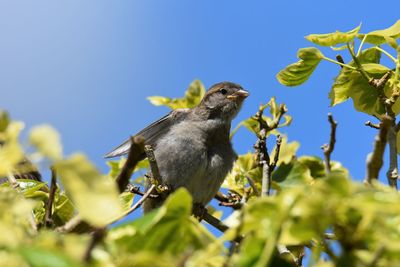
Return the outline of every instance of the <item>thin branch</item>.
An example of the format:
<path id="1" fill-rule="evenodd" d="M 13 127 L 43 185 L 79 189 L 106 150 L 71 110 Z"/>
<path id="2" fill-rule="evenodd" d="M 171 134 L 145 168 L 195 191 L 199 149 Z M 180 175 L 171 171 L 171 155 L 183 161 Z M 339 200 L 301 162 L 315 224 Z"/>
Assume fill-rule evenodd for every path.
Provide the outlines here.
<path id="1" fill-rule="evenodd" d="M 151 185 L 152 184 L 156 185 L 156 191 L 160 193 L 169 190 L 167 186 L 163 184 L 161 175 L 160 174 L 158 166 L 154 153 L 154 151 L 151 145 L 147 145 L 143 148 L 146 154 L 149 161 L 151 172 L 151 176 L 147 176 L 150 178 Z"/>
<path id="2" fill-rule="evenodd" d="M 51 170 L 51 182 L 49 196 L 46 205 L 45 217 L 45 221 L 44 223 L 46 227 L 49 227 L 53 225 L 52 214 L 53 205 L 56 191 L 57 189 L 57 185 L 56 180 L 57 182 L 57 177 L 55 168 L 52 167 Z"/>
<path id="3" fill-rule="evenodd" d="M 260 196 L 260 193 L 256 185 L 254 180 L 251 177 L 247 176 L 246 175 L 246 179 L 247 179 L 250 186 L 252 188 L 255 195 Z"/>
<path id="4" fill-rule="evenodd" d="M 365 126 L 368 126 L 375 129 L 380 129 L 380 124 L 375 124 L 370 121 L 366 121 L 365 124 Z"/>
<path id="5" fill-rule="evenodd" d="M 136 210 L 143 204 L 146 199 L 150 197 L 151 194 L 156 187 L 153 183 L 148 190 L 146 192 L 132 207 L 116 218 L 111 222 L 108 224 L 112 224 L 124 218 L 128 215 Z"/>
<path id="6" fill-rule="evenodd" d="M 62 226 L 56 228 L 57 233 L 58 232 L 65 233 L 72 232 L 76 227 L 77 226 L 83 222 L 83 221 L 79 215 L 77 215 L 75 216 Z"/>
<path id="7" fill-rule="evenodd" d="M 91 261 L 92 257 L 92 252 L 96 245 L 102 241 L 106 233 L 106 228 L 104 227 L 100 227 L 102 228 L 96 228 L 94 232 L 92 234 L 92 238 L 85 252 L 83 259 L 86 263 L 89 263 Z"/>
<path id="8" fill-rule="evenodd" d="M 388 182 L 389 185 L 393 188 L 397 190 L 398 170 L 397 146 L 397 134 L 393 127 L 389 127 L 388 131 L 387 136 L 389 147 L 389 168 L 386 174 Z"/>
<path id="9" fill-rule="evenodd" d="M 282 138 L 281 135 L 277 135 L 276 140 L 276 146 L 275 151 L 273 164 L 272 162 L 271 167 L 271 174 L 275 169 L 279 160 L 280 150 L 282 142 Z"/>
<path id="10" fill-rule="evenodd" d="M 142 159 L 142 155 L 144 151 L 144 139 L 141 137 L 135 136 L 137 137 L 131 137 L 131 145 L 128 156 L 127 160 L 124 165 L 121 171 L 117 177 L 116 180 L 119 190 L 121 194 L 125 189 L 129 182 L 130 176 L 131 176 L 134 169 L 138 162 Z"/>
<path id="11" fill-rule="evenodd" d="M 328 120 L 330 124 L 331 128 L 330 135 L 330 139 L 329 144 L 325 144 L 321 147 L 323 151 L 325 160 L 324 159 L 325 166 L 325 170 L 327 174 L 330 173 L 331 169 L 330 162 L 332 152 L 333 152 L 336 141 L 336 133 L 337 123 L 338 122 L 334 121 L 332 114 L 329 113 L 328 116 Z"/>
<path id="12" fill-rule="evenodd" d="M 343 68 L 343 66 L 345 63 L 342 56 L 341 55 L 337 55 L 336 58 L 336 60 L 342 64 L 344 64 L 339 67 Z"/>
<path id="13" fill-rule="evenodd" d="M 367 160 L 367 174 L 364 183 L 371 184 L 373 179 L 378 179 L 379 172 L 383 164 L 383 157 L 385 148 L 387 141 L 387 137 L 390 126 L 391 128 L 392 121 L 390 117 L 384 116 L 382 119 L 382 123 L 378 134 L 375 139 L 374 150 L 368 155 Z"/>
<path id="14" fill-rule="evenodd" d="M 130 184 L 128 184 L 127 188 L 129 192 L 130 192 L 137 195 L 142 196 L 146 193 L 144 193 L 142 192 L 138 186 L 134 186 Z M 152 194 L 147 198 L 154 198 L 152 199 L 159 198 L 159 195 L 157 194 Z"/>
<path id="15" fill-rule="evenodd" d="M 207 211 L 202 214 L 202 219 L 222 232 L 224 232 L 229 229 L 229 227 L 223 223 L 223 222 L 211 215 L 210 215 Z"/>

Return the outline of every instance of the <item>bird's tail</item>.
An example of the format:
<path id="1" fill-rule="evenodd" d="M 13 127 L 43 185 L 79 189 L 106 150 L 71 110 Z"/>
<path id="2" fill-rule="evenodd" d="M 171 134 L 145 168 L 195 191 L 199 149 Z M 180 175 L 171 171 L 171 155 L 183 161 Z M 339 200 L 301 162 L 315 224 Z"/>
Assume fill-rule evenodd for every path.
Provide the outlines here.
<path id="1" fill-rule="evenodd" d="M 104 158 L 111 158 L 120 156 L 124 155 L 128 153 L 131 146 L 131 139 L 129 139 L 117 147 L 115 148 L 104 156 Z"/>

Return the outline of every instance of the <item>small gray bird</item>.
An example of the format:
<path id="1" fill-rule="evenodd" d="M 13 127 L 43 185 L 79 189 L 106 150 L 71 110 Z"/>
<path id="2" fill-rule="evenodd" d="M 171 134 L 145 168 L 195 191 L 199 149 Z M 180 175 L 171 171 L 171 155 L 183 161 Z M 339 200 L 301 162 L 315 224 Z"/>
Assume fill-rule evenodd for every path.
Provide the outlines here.
<path id="1" fill-rule="evenodd" d="M 239 85 L 231 82 L 222 82 L 214 85 L 208 90 L 198 106 L 190 109 L 177 109 L 145 128 L 136 135 L 145 138 L 145 144 L 153 146 L 155 155 L 163 182 L 173 191 L 180 187 L 185 187 L 191 194 L 193 198 L 193 203 L 204 206 L 216 195 L 226 175 L 230 171 L 237 156 L 233 149 L 229 138 L 231 123 L 239 111 L 245 98 L 250 94 Z M 128 140 L 104 156 L 107 158 L 120 156 L 128 153 L 131 144 Z M 144 207 L 145 212 L 161 205 L 164 200 L 163 198 L 154 198 L 145 200 Z"/>

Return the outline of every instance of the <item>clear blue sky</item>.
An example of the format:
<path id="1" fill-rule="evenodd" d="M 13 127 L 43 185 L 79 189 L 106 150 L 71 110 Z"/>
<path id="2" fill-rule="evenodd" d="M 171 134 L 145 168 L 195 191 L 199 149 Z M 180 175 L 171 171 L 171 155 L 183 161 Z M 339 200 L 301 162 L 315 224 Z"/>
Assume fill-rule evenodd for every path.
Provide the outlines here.
<path id="1" fill-rule="evenodd" d="M 108 170 L 101 156 L 129 136 L 166 113 L 168 109 L 152 106 L 145 98 L 152 95 L 179 97 L 193 79 L 200 79 L 208 86 L 220 81 L 229 80 L 242 84 L 251 94 L 236 122 L 253 115 L 259 104 L 267 102 L 273 95 L 281 102 L 286 103 L 293 118 L 293 124 L 285 130 L 291 140 L 297 140 L 302 144 L 298 154 L 321 155 L 320 145 L 328 141 L 329 131 L 326 114 L 331 111 L 339 123 L 337 143 L 332 159 L 341 160 L 355 178 L 362 179 L 365 173 L 365 157 L 372 147 L 375 131 L 362 125 L 369 117 L 353 110 L 351 101 L 333 108 L 329 108 L 328 91 L 338 68 L 325 62 L 321 64 L 311 79 L 301 87 L 287 88 L 279 84 L 275 78 L 276 73 L 287 64 L 295 61 L 298 48 L 312 45 L 303 38 L 306 34 L 351 29 L 363 22 L 362 32 L 391 26 L 399 17 L 400 1 L 322 1 L 177 1 L 102 1 L 98 0 L 38 1 L 2 0 L 0 4 L 0 107 L 9 110 L 14 118 L 25 121 L 28 128 L 36 124 L 50 123 L 61 133 L 66 155 L 79 150 L 84 152 L 104 171 Z M 256 140 L 242 129 L 234 139 L 234 146 L 239 153 L 247 152 Z"/>

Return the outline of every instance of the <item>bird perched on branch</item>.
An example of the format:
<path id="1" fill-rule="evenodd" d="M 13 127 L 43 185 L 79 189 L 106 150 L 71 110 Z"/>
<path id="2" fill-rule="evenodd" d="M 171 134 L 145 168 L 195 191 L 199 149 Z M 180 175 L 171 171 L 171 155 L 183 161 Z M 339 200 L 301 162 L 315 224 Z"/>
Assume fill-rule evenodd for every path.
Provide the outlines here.
<path id="1" fill-rule="evenodd" d="M 239 85 L 231 82 L 221 82 L 212 86 L 206 93 L 198 106 L 190 109 L 177 109 L 145 128 L 136 135 L 144 138 L 146 143 L 154 148 L 154 152 L 162 180 L 168 187 L 172 191 L 180 187 L 185 187 L 191 194 L 193 198 L 193 203 L 205 206 L 217 193 L 226 175 L 230 171 L 237 156 L 233 149 L 229 138 L 231 123 L 239 111 L 245 98 L 250 94 Z M 131 138 L 104 156 L 107 158 L 117 157 L 128 153 L 131 145 Z M 146 199 L 144 206 L 145 212 L 161 205 L 164 198 L 156 198 Z M 144 152 L 141 157 L 145 158 Z"/>

